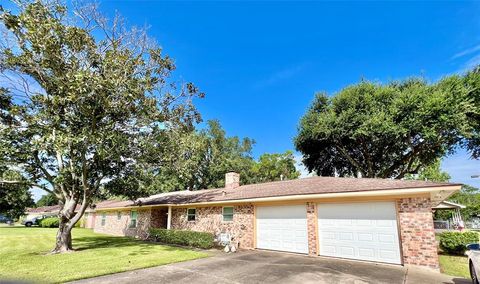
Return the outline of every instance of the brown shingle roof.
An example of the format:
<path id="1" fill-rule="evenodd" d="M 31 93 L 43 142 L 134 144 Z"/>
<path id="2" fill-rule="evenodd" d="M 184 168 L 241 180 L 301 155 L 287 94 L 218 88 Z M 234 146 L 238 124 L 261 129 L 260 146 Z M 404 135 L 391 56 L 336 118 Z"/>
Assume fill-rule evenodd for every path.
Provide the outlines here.
<path id="1" fill-rule="evenodd" d="M 137 200 L 135 203 L 131 201 L 108 201 L 97 204 L 97 209 L 106 208 L 127 207 L 137 205 L 184 204 L 214 202 L 284 196 L 317 194 L 340 193 L 382 190 L 405 189 L 459 185 L 450 183 L 438 183 L 425 181 L 359 178 L 313 177 L 300 179 L 245 185 L 232 189 L 219 188 L 194 191 L 183 191 L 159 194 Z"/>
<path id="2" fill-rule="evenodd" d="M 54 205 L 52 206 L 46 206 L 34 208 L 27 208 L 26 211 L 28 213 L 57 213 L 60 209 L 60 205 Z M 80 210 L 80 206 L 78 204 L 75 210 L 76 211 Z"/>
<path id="3" fill-rule="evenodd" d="M 26 211 L 28 213 L 48 213 L 57 212 L 60 210 L 60 206 L 58 205 L 54 205 L 52 206 L 48 206 L 33 208 L 27 208 Z"/>

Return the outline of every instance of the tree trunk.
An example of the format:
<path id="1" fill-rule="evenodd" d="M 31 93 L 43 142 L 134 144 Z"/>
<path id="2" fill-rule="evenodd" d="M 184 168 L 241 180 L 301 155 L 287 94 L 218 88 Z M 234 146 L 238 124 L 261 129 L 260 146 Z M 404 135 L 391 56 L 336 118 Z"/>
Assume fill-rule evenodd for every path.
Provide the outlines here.
<path id="1" fill-rule="evenodd" d="M 72 238 L 71 233 L 73 226 L 69 224 L 68 219 L 64 216 L 59 216 L 59 229 L 57 233 L 56 239 L 56 243 L 55 247 L 52 251 L 52 253 L 61 253 L 71 251 L 73 250 L 72 245 Z"/>

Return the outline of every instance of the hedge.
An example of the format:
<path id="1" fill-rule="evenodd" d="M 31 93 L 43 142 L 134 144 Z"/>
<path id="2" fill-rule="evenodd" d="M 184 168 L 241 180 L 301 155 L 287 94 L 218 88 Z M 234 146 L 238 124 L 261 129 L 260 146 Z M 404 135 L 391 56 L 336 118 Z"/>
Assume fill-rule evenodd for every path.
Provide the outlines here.
<path id="1" fill-rule="evenodd" d="M 477 232 L 471 231 L 467 231 L 465 232 L 444 232 L 439 235 L 439 240 L 440 248 L 445 252 L 449 254 L 463 255 L 466 250 L 466 245 L 473 243 L 479 243 L 479 236 Z"/>
<path id="2" fill-rule="evenodd" d="M 54 228 L 59 226 L 59 218 L 57 217 L 49 217 L 42 220 L 41 220 L 39 225 L 42 227 L 49 228 Z"/>
<path id="3" fill-rule="evenodd" d="M 152 228 L 149 230 L 150 238 L 151 240 L 167 244 L 173 244 L 199 248 L 206 249 L 212 248 L 214 245 L 214 238 L 213 234 L 204 232 L 189 231 L 183 230 L 171 230 L 156 228 Z"/>

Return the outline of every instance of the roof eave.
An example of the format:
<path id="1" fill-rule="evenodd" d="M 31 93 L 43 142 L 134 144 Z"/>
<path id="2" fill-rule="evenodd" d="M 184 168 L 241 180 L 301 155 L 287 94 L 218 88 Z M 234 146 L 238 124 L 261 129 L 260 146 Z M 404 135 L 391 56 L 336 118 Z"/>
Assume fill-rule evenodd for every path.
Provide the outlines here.
<path id="1" fill-rule="evenodd" d="M 443 186 L 400 189 L 362 191 L 346 192 L 331 193 L 303 194 L 279 196 L 252 198 L 199 202 L 172 204 L 174 203 L 154 204 L 104 208 L 98 208 L 97 211 L 106 211 L 110 210 L 143 208 L 172 206 L 173 207 L 196 206 L 225 204 L 242 203 L 276 202 L 274 201 L 294 201 L 318 199 L 353 197 L 366 197 L 381 196 L 385 197 L 394 196 L 405 196 L 423 194 L 430 194 L 430 197 L 433 204 L 437 205 L 455 192 L 461 189 L 462 184 L 452 184 Z"/>

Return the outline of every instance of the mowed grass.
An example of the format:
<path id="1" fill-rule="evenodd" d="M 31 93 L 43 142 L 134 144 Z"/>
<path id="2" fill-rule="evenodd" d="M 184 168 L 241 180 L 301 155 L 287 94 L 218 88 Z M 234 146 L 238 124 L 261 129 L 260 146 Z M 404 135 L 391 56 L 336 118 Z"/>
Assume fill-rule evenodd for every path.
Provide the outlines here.
<path id="1" fill-rule="evenodd" d="M 459 276 L 465 278 L 470 279 L 470 276 L 468 264 L 468 258 L 465 256 L 460 256 L 444 255 L 440 254 L 439 256 L 439 260 L 441 269 L 441 272 L 450 275 L 455 276 Z"/>
<path id="2" fill-rule="evenodd" d="M 56 229 L 44 228 L 7 227 L 1 226 L 0 231 L 0 282 L 7 279 L 14 280 L 31 280 L 37 282 L 62 282 L 131 270 L 206 257 L 208 253 L 135 240 L 131 238 L 95 234 L 90 229 L 74 228 L 72 233 L 75 252 L 63 254 L 49 254 L 55 243 Z"/>

